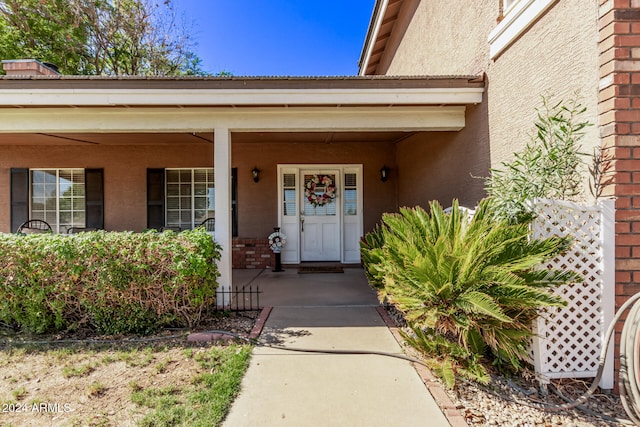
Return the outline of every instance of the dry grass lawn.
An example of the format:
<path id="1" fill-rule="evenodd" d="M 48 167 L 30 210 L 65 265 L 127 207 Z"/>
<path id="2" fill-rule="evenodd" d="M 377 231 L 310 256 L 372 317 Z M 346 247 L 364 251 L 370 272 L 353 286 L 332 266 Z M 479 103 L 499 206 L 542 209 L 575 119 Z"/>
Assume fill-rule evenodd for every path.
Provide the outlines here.
<path id="1" fill-rule="evenodd" d="M 187 342 L 184 336 L 179 338 L 145 342 L 126 341 L 104 344 L 43 344 L 24 346 L 0 345 L 0 426 L 64 426 L 215 425 L 221 422 L 239 389 L 239 384 L 250 357 L 250 346 L 226 343 L 218 345 L 196 345 Z M 227 318 L 222 328 L 240 333 L 251 329 L 253 319 L 242 318 L 232 319 Z"/>

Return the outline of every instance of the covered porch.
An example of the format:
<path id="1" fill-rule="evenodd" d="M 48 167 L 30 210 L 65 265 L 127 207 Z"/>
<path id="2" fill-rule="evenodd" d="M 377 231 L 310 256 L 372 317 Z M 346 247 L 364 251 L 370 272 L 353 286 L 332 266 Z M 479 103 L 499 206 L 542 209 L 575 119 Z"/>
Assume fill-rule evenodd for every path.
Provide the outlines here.
<path id="1" fill-rule="evenodd" d="M 185 203 L 176 209 L 189 212 L 190 217 L 178 216 L 181 229 L 196 226 L 201 218 L 215 215 L 215 239 L 223 248 L 220 266 L 222 287 L 231 287 L 233 266 L 260 268 L 272 260 L 265 248 L 266 237 L 279 226 L 288 236 L 285 263 L 305 261 L 303 227 L 310 233 L 314 221 L 305 210 L 305 188 L 309 176 L 330 176 L 337 186 L 332 241 L 337 241 L 338 252 L 330 255 L 334 261 L 358 262 L 357 241 L 378 222 L 382 213 L 397 210 L 405 186 L 399 178 L 403 170 L 415 170 L 416 160 L 398 156 L 399 145 L 455 138 L 465 126 L 467 109 L 482 101 L 484 84 L 470 77 L 448 78 L 426 78 L 176 79 L 86 79 L 61 77 L 52 79 L 0 78 L 0 188 L 5 195 L 0 202 L 0 232 L 12 232 L 21 215 L 33 216 L 34 202 L 33 170 L 59 171 L 64 170 L 101 170 L 101 201 L 93 199 L 95 181 L 85 183 L 84 223 L 101 216 L 102 229 L 139 231 L 171 225 L 176 217 L 174 202 Z M 15 196 L 20 185 L 30 193 L 17 204 Z M 27 170 L 25 187 L 14 170 Z M 316 237 L 328 229 L 318 218 Z M 388 167 L 389 179 L 381 181 L 380 168 Z M 257 182 L 251 173 L 259 169 Z M 185 193 L 172 194 L 174 187 Z"/>

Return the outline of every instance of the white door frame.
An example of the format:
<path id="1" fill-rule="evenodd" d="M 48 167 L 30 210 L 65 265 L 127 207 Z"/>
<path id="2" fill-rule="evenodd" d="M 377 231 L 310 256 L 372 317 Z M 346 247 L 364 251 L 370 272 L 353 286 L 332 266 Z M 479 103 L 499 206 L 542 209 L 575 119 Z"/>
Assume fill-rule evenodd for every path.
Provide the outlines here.
<path id="1" fill-rule="evenodd" d="M 363 164 L 279 164 L 277 168 L 278 172 L 278 223 L 281 230 L 287 237 L 287 242 L 282 252 L 282 263 L 287 264 L 299 264 L 301 259 L 301 241 L 300 204 L 303 185 L 300 179 L 300 171 L 306 169 L 328 169 L 337 170 L 340 175 L 340 185 L 337 190 L 336 202 L 342 204 L 336 212 L 339 212 L 340 256 L 340 263 L 360 263 L 359 248 L 359 242 L 363 232 Z M 344 173 L 356 173 L 357 201 L 357 214 L 352 216 L 345 216 L 343 207 L 344 201 Z M 284 216 L 284 174 L 294 174 L 296 178 L 295 187 L 296 200 L 295 215 Z M 346 227 L 351 227 L 348 233 L 345 232 Z"/>

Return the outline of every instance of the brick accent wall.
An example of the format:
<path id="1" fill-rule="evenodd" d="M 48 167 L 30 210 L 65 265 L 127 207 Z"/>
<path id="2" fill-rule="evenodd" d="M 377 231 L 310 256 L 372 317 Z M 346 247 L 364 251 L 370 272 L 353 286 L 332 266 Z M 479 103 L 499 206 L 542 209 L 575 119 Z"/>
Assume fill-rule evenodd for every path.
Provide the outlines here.
<path id="1" fill-rule="evenodd" d="M 268 239 L 242 238 L 234 238 L 232 244 L 232 267 L 239 269 L 261 269 L 275 266 L 275 256 L 269 247 L 268 243 Z"/>
<path id="2" fill-rule="evenodd" d="M 640 291 L 640 0 L 600 0 L 599 22 L 600 42 L 600 85 L 599 96 L 600 130 L 603 147 L 611 157 L 613 184 L 606 188 L 606 195 L 615 196 L 616 264 L 616 310 L 632 295 Z M 616 380 L 619 367 L 619 344 L 622 325 L 617 325 L 615 343 L 615 360 Z"/>

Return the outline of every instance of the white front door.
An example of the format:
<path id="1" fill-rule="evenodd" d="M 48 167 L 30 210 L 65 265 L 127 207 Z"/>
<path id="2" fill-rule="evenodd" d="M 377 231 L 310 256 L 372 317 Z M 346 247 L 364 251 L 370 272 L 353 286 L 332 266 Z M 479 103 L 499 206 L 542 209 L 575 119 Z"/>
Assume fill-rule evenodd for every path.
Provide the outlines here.
<path id="1" fill-rule="evenodd" d="M 363 234 L 362 165 L 341 164 L 310 165 L 278 165 L 279 226 L 286 237 L 286 243 L 282 250 L 282 263 L 287 264 L 296 264 L 302 261 L 339 261 L 343 263 L 360 263 L 359 241 Z"/>
<path id="2" fill-rule="evenodd" d="M 300 169 L 299 181 L 302 185 L 300 205 L 302 209 L 300 213 L 301 231 L 301 261 L 341 261 L 341 227 L 340 194 L 335 190 L 340 187 L 340 171 L 329 169 Z"/>

